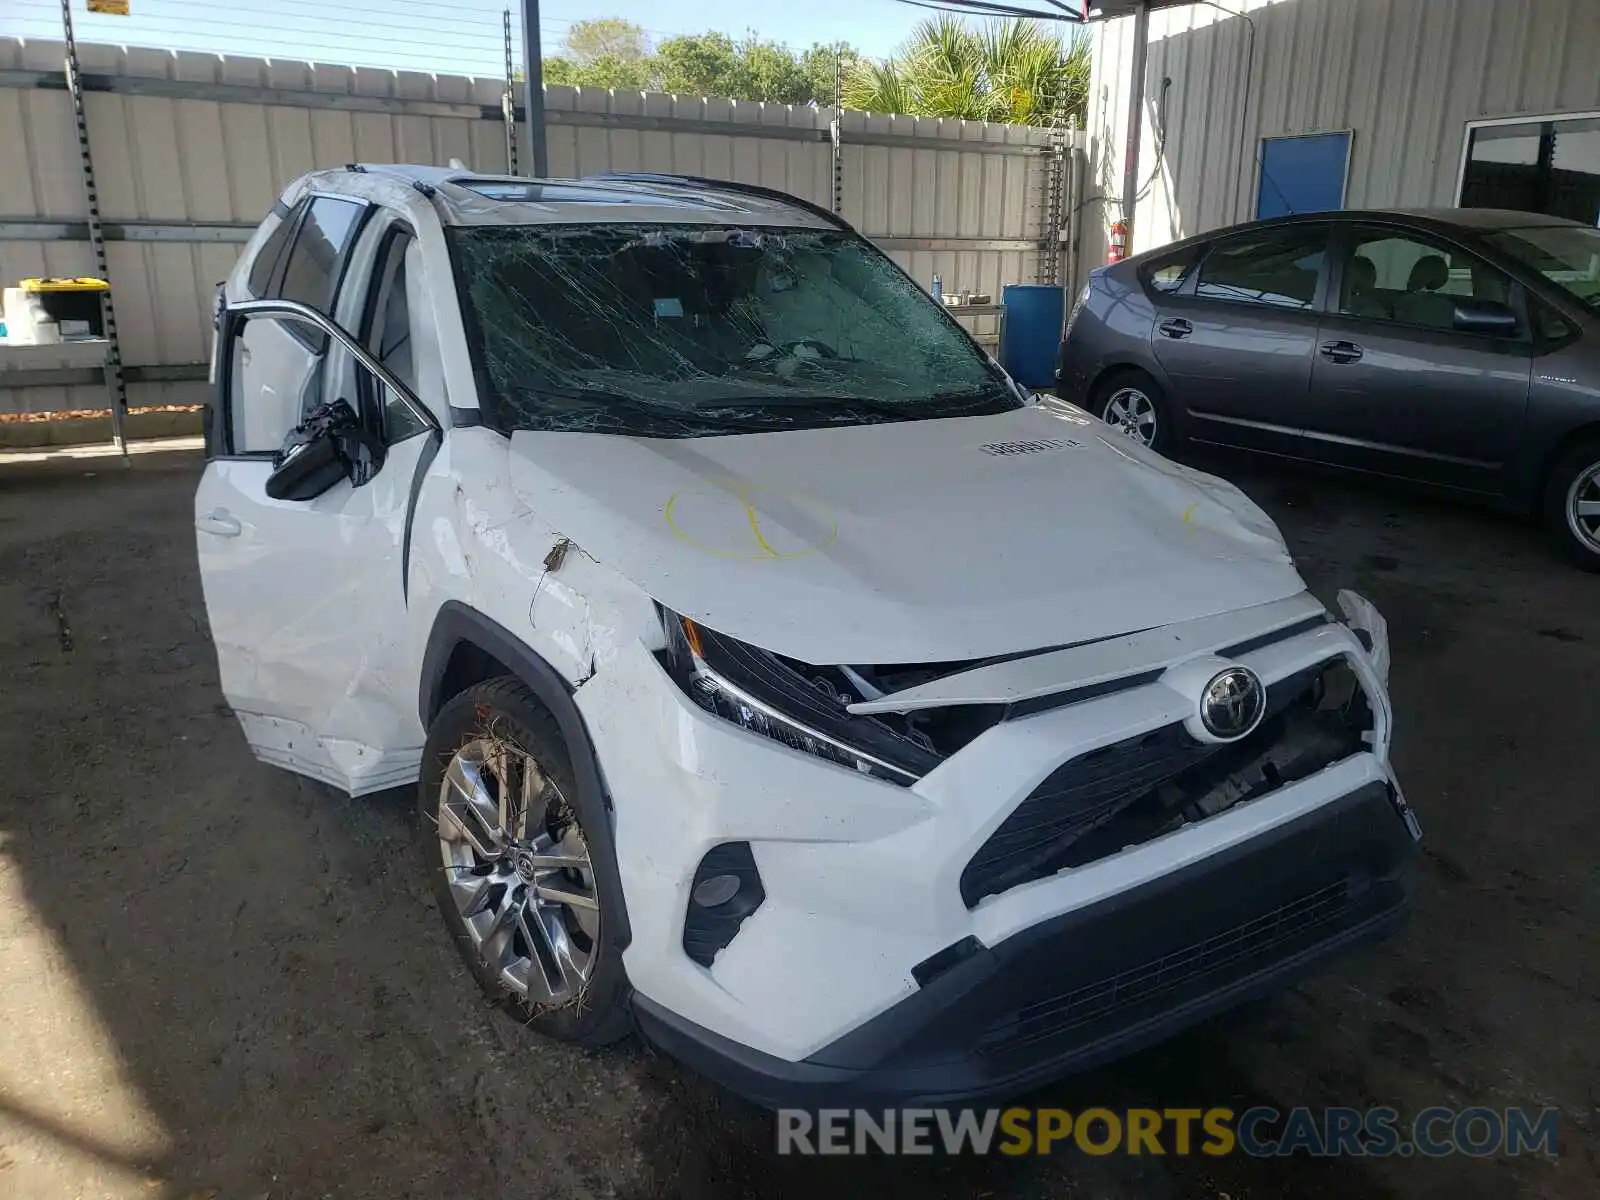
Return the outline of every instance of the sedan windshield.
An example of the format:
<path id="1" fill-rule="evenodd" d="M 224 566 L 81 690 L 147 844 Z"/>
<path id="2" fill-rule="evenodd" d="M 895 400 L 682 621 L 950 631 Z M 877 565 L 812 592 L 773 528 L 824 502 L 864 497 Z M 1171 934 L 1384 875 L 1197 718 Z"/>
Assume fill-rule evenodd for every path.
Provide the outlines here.
<path id="1" fill-rule="evenodd" d="M 1593 309 L 1600 306 L 1600 231 L 1575 224 L 1534 226 L 1500 230 L 1486 235 L 1486 240 Z"/>
<path id="2" fill-rule="evenodd" d="M 854 235 L 830 231 L 651 225 L 459 227 L 451 231 L 465 310 L 490 424 L 501 430 L 587 431 L 657 437 L 680 437 L 970 415 L 1018 407 L 1022 403 L 975 343 L 886 257 Z"/>

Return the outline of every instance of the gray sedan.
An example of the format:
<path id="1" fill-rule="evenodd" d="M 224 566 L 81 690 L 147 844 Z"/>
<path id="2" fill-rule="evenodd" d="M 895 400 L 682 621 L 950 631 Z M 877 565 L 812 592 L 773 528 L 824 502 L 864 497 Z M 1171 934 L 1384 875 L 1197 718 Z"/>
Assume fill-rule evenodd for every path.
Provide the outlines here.
<path id="1" fill-rule="evenodd" d="M 1481 208 L 1297 215 L 1218 230 L 1094 271 L 1069 320 L 1057 372 L 1058 392 L 1161 452 L 1191 439 L 1410 481 L 1542 516 L 1577 564 L 1600 572 L 1600 229 L 1533 214 Z"/>

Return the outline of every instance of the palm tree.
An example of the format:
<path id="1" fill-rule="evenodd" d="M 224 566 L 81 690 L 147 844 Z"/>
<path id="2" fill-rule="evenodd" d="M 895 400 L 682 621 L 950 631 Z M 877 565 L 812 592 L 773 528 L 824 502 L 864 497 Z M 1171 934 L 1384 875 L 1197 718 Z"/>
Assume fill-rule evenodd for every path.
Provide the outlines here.
<path id="1" fill-rule="evenodd" d="M 921 22 L 895 56 L 883 62 L 864 61 L 845 79 L 844 101 L 850 107 L 869 111 L 1046 125 L 1058 113 L 1085 123 L 1090 81 L 1089 35 L 1081 29 L 1064 38 L 1050 24 L 1024 19 L 995 20 L 977 28 L 947 14 Z"/>

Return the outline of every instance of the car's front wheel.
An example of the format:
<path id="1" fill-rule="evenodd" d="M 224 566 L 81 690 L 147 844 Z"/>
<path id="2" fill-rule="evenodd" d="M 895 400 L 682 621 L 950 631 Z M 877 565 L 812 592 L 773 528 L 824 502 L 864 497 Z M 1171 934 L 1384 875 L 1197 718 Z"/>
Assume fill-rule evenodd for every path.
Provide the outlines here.
<path id="1" fill-rule="evenodd" d="M 1544 508 L 1546 522 L 1561 544 L 1568 558 L 1583 569 L 1600 572 L 1600 438 L 1580 444 L 1562 456 L 1552 470 L 1547 483 Z"/>
<path id="2" fill-rule="evenodd" d="M 478 684 L 446 702 L 429 729 L 418 801 L 418 840 L 440 909 L 458 948 L 485 992 L 537 1031 L 590 1048 L 616 1041 L 631 1030 L 625 973 L 602 904 L 601 874 L 617 870 L 584 833 L 607 818 L 578 791 L 558 724 L 527 687 L 513 677 L 502 677 Z"/>
<path id="3" fill-rule="evenodd" d="M 1131 439 L 1163 454 L 1173 448 L 1177 440 L 1165 394 L 1155 380 L 1143 371 L 1128 370 L 1115 372 L 1099 383 L 1091 400 L 1090 411 Z"/>

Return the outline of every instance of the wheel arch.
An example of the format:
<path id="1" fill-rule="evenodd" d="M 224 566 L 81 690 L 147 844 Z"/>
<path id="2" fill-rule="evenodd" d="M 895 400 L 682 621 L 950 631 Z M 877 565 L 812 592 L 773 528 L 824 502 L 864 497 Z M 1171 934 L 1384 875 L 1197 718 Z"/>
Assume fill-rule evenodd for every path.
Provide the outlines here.
<path id="1" fill-rule="evenodd" d="M 1136 373 L 1146 376 L 1151 379 L 1161 388 L 1164 398 L 1170 396 L 1170 387 L 1163 374 L 1150 363 L 1130 357 L 1120 357 L 1113 361 L 1103 363 L 1093 376 L 1086 394 L 1086 399 L 1092 402 L 1107 381 L 1119 374 Z"/>
<path id="2" fill-rule="evenodd" d="M 1119 354 L 1115 360 L 1103 363 L 1093 378 L 1081 404 L 1092 414 L 1101 417 L 1099 400 L 1106 388 L 1120 376 L 1140 376 L 1154 385 L 1155 394 L 1152 398 L 1169 429 L 1160 442 L 1160 453 L 1168 452 L 1191 436 L 1191 419 L 1186 409 L 1175 398 L 1171 382 L 1156 363 L 1126 354 Z"/>
<path id="3" fill-rule="evenodd" d="M 545 660 L 496 621 L 455 600 L 445 602 L 436 615 L 423 658 L 419 691 L 419 715 L 426 730 L 449 699 L 481 681 L 508 674 L 522 682 L 557 721 L 571 760 L 575 783 L 592 803 L 592 811 L 610 814 L 614 810 L 585 721 L 573 698 L 574 687 Z M 613 871 L 597 873 L 597 886 L 612 894 L 602 896 L 606 911 L 614 923 L 619 949 L 625 949 L 632 937 L 619 876 L 613 833 L 609 821 L 584 833 L 610 861 Z"/>
<path id="4" fill-rule="evenodd" d="M 1600 418 L 1574 427 L 1553 442 L 1542 457 L 1535 480 L 1536 496 L 1542 496 L 1550 481 L 1551 473 L 1562 458 L 1578 445 L 1591 441 L 1600 442 Z"/>

